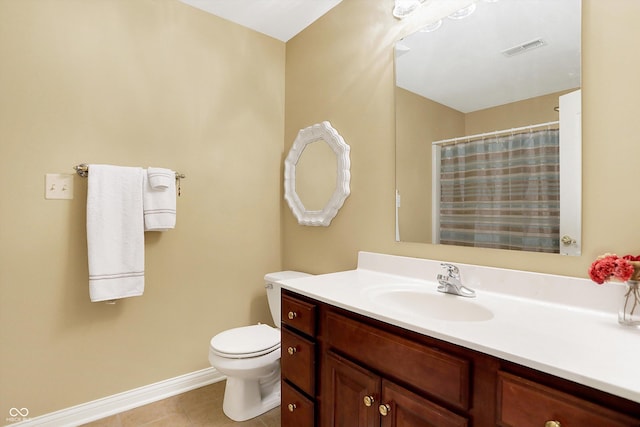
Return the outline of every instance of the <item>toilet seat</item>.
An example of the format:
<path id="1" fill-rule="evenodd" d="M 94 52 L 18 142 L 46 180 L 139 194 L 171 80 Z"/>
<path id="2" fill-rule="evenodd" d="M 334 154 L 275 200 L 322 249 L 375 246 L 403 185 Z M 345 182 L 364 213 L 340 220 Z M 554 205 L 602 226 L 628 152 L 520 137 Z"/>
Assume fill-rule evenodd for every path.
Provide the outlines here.
<path id="1" fill-rule="evenodd" d="M 210 342 L 210 347 L 213 353 L 221 357 L 238 359 L 245 358 L 249 358 L 261 356 L 280 348 L 280 331 L 277 329 L 265 324 L 255 325 L 235 328 L 221 332 L 212 338 Z"/>

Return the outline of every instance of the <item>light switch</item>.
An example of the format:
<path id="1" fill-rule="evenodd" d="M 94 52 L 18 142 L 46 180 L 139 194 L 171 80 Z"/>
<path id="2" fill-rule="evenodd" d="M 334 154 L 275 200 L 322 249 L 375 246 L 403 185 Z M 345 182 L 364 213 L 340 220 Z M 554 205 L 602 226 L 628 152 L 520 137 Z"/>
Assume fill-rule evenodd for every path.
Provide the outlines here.
<path id="1" fill-rule="evenodd" d="M 73 182 L 74 174 L 46 174 L 45 181 L 45 199 L 73 199 Z"/>

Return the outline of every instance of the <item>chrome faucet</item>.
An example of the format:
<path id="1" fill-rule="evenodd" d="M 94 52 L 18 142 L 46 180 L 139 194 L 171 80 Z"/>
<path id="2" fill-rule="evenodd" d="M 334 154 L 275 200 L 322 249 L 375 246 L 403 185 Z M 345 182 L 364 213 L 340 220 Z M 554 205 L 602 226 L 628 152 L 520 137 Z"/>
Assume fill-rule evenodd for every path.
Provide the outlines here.
<path id="1" fill-rule="evenodd" d="M 460 272 L 457 266 L 447 263 L 442 263 L 441 265 L 446 271 L 448 275 L 438 274 L 437 279 L 440 284 L 437 289 L 440 292 L 466 297 L 475 297 L 475 291 L 461 284 Z"/>

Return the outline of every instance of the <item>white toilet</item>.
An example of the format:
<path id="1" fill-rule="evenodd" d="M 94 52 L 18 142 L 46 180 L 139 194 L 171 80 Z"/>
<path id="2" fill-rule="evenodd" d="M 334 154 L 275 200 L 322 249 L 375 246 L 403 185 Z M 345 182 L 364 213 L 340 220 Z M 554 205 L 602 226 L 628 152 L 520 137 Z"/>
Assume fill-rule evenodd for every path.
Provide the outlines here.
<path id="1" fill-rule="evenodd" d="M 280 332 L 281 280 L 310 276 L 308 274 L 294 271 L 283 271 L 265 275 L 265 286 L 269 306 L 276 328 L 263 324 L 241 327 L 224 331 L 214 336 L 210 341 L 209 354 L 209 363 L 227 377 L 223 405 L 223 412 L 234 421 L 243 421 L 258 416 L 280 405 L 281 398 L 280 375 L 281 339 Z"/>

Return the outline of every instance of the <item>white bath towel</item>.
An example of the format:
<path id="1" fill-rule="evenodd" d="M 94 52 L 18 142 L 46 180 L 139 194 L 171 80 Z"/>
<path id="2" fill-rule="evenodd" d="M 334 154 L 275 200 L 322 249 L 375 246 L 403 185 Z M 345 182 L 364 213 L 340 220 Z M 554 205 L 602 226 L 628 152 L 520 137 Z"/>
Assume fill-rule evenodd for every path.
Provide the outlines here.
<path id="1" fill-rule="evenodd" d="M 142 295 L 144 290 L 144 237 L 143 214 L 143 170 L 139 168 L 104 165 L 89 165 L 87 204 L 87 233 L 90 299 L 94 302 L 111 300 Z"/>
<path id="2" fill-rule="evenodd" d="M 161 190 L 168 189 L 172 182 L 176 183 L 175 182 L 175 172 L 169 169 L 163 168 L 149 167 L 147 170 L 147 174 L 149 182 L 150 187 L 155 190 Z"/>
<path id="3" fill-rule="evenodd" d="M 175 228 L 176 220 L 176 195 L 175 172 L 170 170 L 171 178 L 167 189 L 155 189 L 150 186 L 150 178 L 147 171 L 143 177 L 144 182 L 143 187 L 144 219 L 144 231 L 164 231 Z"/>

